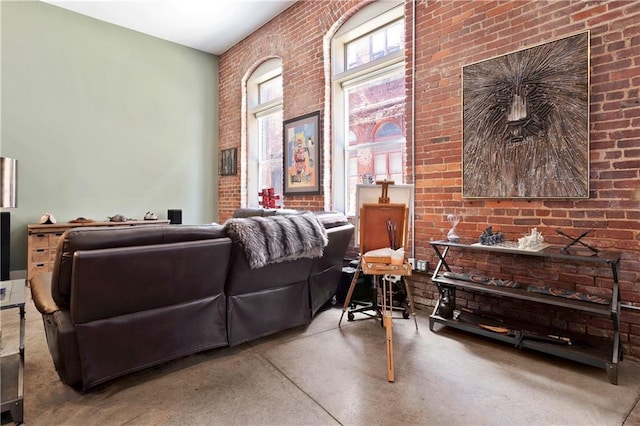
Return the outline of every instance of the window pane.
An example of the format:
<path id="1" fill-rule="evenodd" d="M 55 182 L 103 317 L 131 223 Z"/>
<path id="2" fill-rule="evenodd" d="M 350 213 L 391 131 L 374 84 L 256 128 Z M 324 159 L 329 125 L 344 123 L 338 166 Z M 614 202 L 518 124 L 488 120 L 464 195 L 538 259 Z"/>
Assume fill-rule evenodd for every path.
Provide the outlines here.
<path id="1" fill-rule="evenodd" d="M 374 171 L 376 175 L 382 175 L 386 177 L 387 173 L 387 155 L 385 154 L 379 154 L 374 157 Z"/>
<path id="2" fill-rule="evenodd" d="M 348 205 L 351 206 L 355 206 L 356 204 L 356 193 L 357 183 L 361 183 L 358 179 L 354 177 L 350 177 L 349 180 L 348 185 L 349 183 L 348 190 Z M 354 214 L 352 211 L 351 213 L 347 213 L 352 215 Z"/>
<path id="3" fill-rule="evenodd" d="M 365 83 L 345 90 L 348 103 L 348 124 L 351 134 L 361 137 L 349 141 L 349 146 L 372 142 L 373 135 L 371 133 L 378 123 L 386 121 L 393 121 L 394 117 L 398 121 L 404 121 L 404 103 L 405 97 L 404 74 L 403 69 L 398 69 L 392 72 Z M 401 131 L 400 137 L 404 137 L 402 129 L 397 129 Z M 384 124 L 381 129 L 387 129 Z"/>
<path id="4" fill-rule="evenodd" d="M 372 59 L 377 59 L 385 55 L 385 32 L 379 32 L 372 35 L 371 38 L 371 45 Z"/>
<path id="5" fill-rule="evenodd" d="M 392 181 L 396 183 L 401 182 L 403 182 L 403 174 L 391 174 L 389 178 L 386 178 L 390 181 Z"/>
<path id="6" fill-rule="evenodd" d="M 282 149 L 283 145 L 282 134 L 282 111 L 280 110 L 275 112 L 258 118 L 259 124 L 261 145 L 260 156 L 261 161 L 267 161 L 273 159 L 282 159 Z"/>
<path id="7" fill-rule="evenodd" d="M 402 174 L 403 168 L 402 153 L 400 152 L 389 153 L 389 172 L 391 175 L 398 174 Z"/>
<path id="8" fill-rule="evenodd" d="M 397 184 L 403 183 L 404 167 L 403 161 L 405 146 L 404 130 L 397 123 L 404 123 L 405 101 L 404 69 L 398 68 L 365 83 L 349 87 L 348 82 L 344 91 L 346 102 L 346 116 L 349 133 L 352 137 L 348 142 L 347 153 L 348 158 L 346 176 L 357 177 L 357 183 L 373 183 L 382 179 L 392 180 Z M 355 196 L 349 196 L 347 214 L 355 214 Z M 355 194 L 354 182 L 350 178 L 347 190 L 348 194 Z"/>
<path id="9" fill-rule="evenodd" d="M 261 188 L 274 188 L 274 193 L 277 195 L 282 195 L 283 191 L 283 178 L 282 161 L 274 162 L 264 163 L 261 168 L 261 173 L 260 180 L 262 183 Z"/>
<path id="10" fill-rule="evenodd" d="M 387 52 L 392 53 L 401 49 L 404 43 L 404 26 L 402 22 L 400 22 L 393 24 L 387 28 Z"/>
<path id="11" fill-rule="evenodd" d="M 349 157 L 349 176 L 357 178 L 357 164 L 358 160 L 356 155 L 354 155 Z"/>
<path id="12" fill-rule="evenodd" d="M 266 103 L 275 99 L 281 98 L 283 96 L 282 81 L 282 77 L 281 75 L 274 78 L 259 84 L 259 103 L 262 104 Z"/>
<path id="13" fill-rule="evenodd" d="M 369 44 L 370 42 L 368 37 L 364 37 L 354 41 L 350 43 L 346 46 L 347 58 L 347 70 L 351 69 L 366 63 L 370 61 L 370 53 Z"/>
<path id="14" fill-rule="evenodd" d="M 282 134 L 282 111 L 279 110 L 272 113 L 258 117 L 259 135 L 259 162 L 258 166 L 259 174 L 259 189 L 270 187 L 274 188 L 276 194 L 282 194 L 283 178 L 283 158 L 282 149 L 283 145 Z"/>
<path id="15" fill-rule="evenodd" d="M 385 56 L 401 49 L 404 43 L 404 22 L 399 20 L 375 32 L 365 35 L 346 44 L 347 71 Z"/>

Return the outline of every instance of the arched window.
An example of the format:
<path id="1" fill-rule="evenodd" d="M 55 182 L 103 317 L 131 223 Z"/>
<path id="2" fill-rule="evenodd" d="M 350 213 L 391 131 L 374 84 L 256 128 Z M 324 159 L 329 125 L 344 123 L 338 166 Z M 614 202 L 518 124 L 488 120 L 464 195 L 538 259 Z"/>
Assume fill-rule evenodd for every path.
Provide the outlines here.
<path id="1" fill-rule="evenodd" d="M 248 207 L 259 207 L 259 199 L 258 194 L 262 189 L 272 187 L 276 194 L 282 194 L 283 188 L 283 145 L 282 132 L 283 128 L 282 115 L 283 94 L 282 79 L 282 63 L 280 59 L 274 58 L 266 61 L 255 70 L 247 81 L 247 98 L 248 114 L 247 121 L 248 125 L 247 166 L 247 196 Z"/>
<path id="2" fill-rule="evenodd" d="M 373 140 L 381 140 L 385 139 L 402 137 L 403 132 L 399 125 L 394 121 L 386 121 L 377 125 L 374 131 Z"/>
<path id="3" fill-rule="evenodd" d="M 332 159 L 334 184 L 334 207 L 351 215 L 355 215 L 356 195 L 356 185 L 360 183 L 372 183 L 382 179 L 392 180 L 397 184 L 404 183 L 406 143 L 404 125 L 405 119 L 404 8 L 402 1 L 394 2 L 375 2 L 365 7 L 348 20 L 333 37 L 333 100 L 334 146 Z"/>

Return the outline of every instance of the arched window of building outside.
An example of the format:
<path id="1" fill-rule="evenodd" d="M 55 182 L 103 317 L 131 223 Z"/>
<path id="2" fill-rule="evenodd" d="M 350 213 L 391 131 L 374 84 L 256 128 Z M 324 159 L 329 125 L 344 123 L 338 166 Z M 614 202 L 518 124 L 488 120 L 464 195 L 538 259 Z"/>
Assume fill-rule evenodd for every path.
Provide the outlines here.
<path id="1" fill-rule="evenodd" d="M 374 130 L 373 140 L 381 140 L 396 137 L 402 136 L 402 130 L 396 122 L 392 120 L 388 120 L 378 124 Z"/>

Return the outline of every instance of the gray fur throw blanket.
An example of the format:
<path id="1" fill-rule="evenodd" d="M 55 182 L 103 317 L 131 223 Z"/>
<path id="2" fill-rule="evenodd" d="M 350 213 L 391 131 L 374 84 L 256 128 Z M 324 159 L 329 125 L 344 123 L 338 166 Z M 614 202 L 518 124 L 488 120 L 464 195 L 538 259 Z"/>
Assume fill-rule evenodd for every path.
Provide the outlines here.
<path id="1" fill-rule="evenodd" d="M 322 257 L 324 247 L 329 243 L 325 228 L 313 214 L 301 214 L 299 215 L 288 215 L 263 217 L 235 218 L 227 220 L 224 225 L 226 233 L 229 237 L 243 246 L 245 254 L 251 269 L 256 269 L 271 263 L 276 263 L 304 258 Z"/>

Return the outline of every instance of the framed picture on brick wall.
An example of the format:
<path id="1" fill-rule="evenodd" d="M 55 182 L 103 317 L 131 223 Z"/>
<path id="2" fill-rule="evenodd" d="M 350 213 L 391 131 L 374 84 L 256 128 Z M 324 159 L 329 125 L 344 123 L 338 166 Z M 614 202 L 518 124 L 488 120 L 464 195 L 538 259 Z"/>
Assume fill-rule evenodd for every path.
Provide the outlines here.
<path id="1" fill-rule="evenodd" d="M 283 134 L 284 144 L 283 148 L 284 156 L 284 195 L 313 195 L 321 193 L 320 178 L 321 168 L 321 148 L 320 111 L 284 121 Z"/>
<path id="2" fill-rule="evenodd" d="M 237 148 L 230 148 L 221 151 L 221 164 L 220 173 L 222 176 L 237 175 Z"/>
<path id="3" fill-rule="evenodd" d="M 463 198 L 589 198 L 589 31 L 552 41 L 463 67 Z"/>

